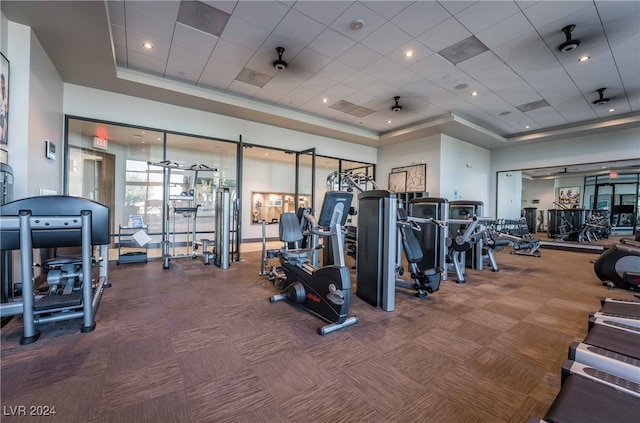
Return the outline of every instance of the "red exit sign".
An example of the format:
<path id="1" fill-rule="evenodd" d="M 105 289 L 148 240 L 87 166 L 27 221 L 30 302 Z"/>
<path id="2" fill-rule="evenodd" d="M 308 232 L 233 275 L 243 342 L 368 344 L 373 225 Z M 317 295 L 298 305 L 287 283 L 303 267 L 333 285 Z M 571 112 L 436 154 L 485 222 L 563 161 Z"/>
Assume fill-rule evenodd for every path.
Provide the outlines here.
<path id="1" fill-rule="evenodd" d="M 618 178 L 618 172 L 616 171 L 610 171 L 609 173 L 609 177 L 610 179 L 614 179 Z"/>
<path id="2" fill-rule="evenodd" d="M 104 150 L 107 150 L 108 148 L 108 141 L 109 140 L 98 137 L 94 137 L 93 140 L 93 147 L 96 148 Z"/>

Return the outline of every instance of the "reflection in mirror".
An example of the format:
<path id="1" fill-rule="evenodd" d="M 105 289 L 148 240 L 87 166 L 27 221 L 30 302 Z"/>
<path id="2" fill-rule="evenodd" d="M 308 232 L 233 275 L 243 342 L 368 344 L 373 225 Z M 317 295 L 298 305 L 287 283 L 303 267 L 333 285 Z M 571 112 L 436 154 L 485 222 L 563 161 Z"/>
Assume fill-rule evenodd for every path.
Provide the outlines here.
<path id="1" fill-rule="evenodd" d="M 632 235 L 638 230 L 640 217 L 640 159 L 624 161 L 585 164 L 557 167 L 498 172 L 497 177 L 496 202 L 496 218 L 501 219 L 525 218 L 532 233 L 538 233 L 538 237 L 547 237 L 553 240 L 572 241 L 585 243 L 600 239 L 606 239 L 608 235 Z"/>

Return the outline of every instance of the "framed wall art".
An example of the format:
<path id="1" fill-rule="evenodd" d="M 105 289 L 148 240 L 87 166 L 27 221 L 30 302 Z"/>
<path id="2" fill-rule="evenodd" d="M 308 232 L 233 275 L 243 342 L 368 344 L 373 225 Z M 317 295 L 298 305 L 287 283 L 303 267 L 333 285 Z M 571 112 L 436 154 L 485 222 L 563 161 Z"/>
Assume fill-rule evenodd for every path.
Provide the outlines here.
<path id="1" fill-rule="evenodd" d="M 392 168 L 392 172 L 390 175 L 394 173 L 405 172 L 406 174 L 406 182 L 405 191 L 401 192 L 422 192 L 426 191 L 426 164 L 417 164 L 419 165 L 414 165 L 402 167 Z"/>
<path id="2" fill-rule="evenodd" d="M 393 172 L 389 174 L 389 181 L 388 185 L 389 189 L 388 190 L 395 193 L 401 193 L 406 192 L 407 172 L 403 171 L 401 172 Z"/>
<path id="3" fill-rule="evenodd" d="M 9 106 L 9 60 L 0 52 L 0 144 L 8 144 L 8 114 L 10 109 Z"/>

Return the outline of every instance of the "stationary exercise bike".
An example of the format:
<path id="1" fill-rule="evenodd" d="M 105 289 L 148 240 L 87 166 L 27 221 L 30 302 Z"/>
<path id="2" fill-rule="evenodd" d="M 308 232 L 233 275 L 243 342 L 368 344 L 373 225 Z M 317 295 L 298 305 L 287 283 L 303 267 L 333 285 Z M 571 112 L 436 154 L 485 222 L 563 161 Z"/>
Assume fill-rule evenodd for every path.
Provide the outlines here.
<path id="1" fill-rule="evenodd" d="M 351 279 L 349 270 L 344 261 L 344 238 L 342 227 L 354 194 L 334 191 L 326 193 L 318 221 L 311 213 L 304 216 L 311 224 L 310 233 L 331 239 L 332 264 L 319 268 L 313 266 L 309 258 L 314 249 L 300 248 L 290 249 L 286 247 L 278 252 L 283 271 L 286 277 L 283 290 L 280 294 L 269 297 L 271 303 L 287 299 L 295 303 L 300 303 L 307 307 L 312 313 L 329 324 L 318 328 L 318 334 L 323 335 L 354 324 L 359 321 L 358 316 L 348 316 L 351 294 Z M 286 245 L 299 243 L 304 237 L 298 218 L 295 213 L 283 213 L 280 217 L 280 238 Z"/>

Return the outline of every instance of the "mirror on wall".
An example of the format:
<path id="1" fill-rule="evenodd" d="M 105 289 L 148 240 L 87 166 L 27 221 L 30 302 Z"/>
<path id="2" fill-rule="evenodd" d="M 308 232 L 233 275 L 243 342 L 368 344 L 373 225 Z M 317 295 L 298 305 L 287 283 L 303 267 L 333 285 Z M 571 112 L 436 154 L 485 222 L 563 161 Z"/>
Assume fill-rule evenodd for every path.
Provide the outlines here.
<path id="1" fill-rule="evenodd" d="M 606 226 L 611 235 L 632 235 L 640 228 L 640 159 L 594 163 L 497 172 L 496 204 L 496 218 L 501 219 L 523 218 L 527 220 L 527 225 L 537 238 L 584 242 L 588 239 L 569 239 L 566 234 L 590 224 Z"/>

